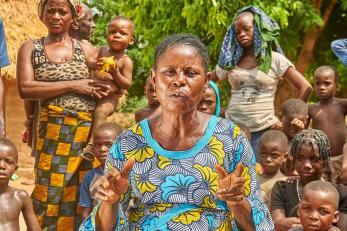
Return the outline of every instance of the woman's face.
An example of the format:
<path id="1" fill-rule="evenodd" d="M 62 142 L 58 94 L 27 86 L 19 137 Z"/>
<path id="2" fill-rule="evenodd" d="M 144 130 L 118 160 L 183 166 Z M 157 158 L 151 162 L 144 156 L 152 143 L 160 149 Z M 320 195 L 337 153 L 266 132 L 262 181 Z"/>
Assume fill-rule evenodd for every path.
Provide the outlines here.
<path id="1" fill-rule="evenodd" d="M 57 34 L 67 32 L 73 20 L 73 18 L 71 10 L 70 5 L 67 0 L 48 0 L 44 7 L 42 18 L 42 20 L 47 27 L 47 28 L 50 33 Z"/>
<path id="2" fill-rule="evenodd" d="M 163 108 L 175 114 L 185 114 L 194 110 L 195 110 L 200 101 L 201 101 L 204 87 L 207 87 L 209 81 L 206 75 L 202 60 L 195 49 L 188 45 L 182 45 L 175 45 L 167 49 L 164 54 L 162 54 L 157 62 L 153 77 L 153 80 L 155 84 L 157 97 L 160 104 Z"/>
<path id="3" fill-rule="evenodd" d="M 243 48 L 249 48 L 253 46 L 254 40 L 254 29 L 253 24 L 254 18 L 251 12 L 245 12 L 240 14 L 235 22 L 234 28 L 237 41 L 240 43 Z"/>

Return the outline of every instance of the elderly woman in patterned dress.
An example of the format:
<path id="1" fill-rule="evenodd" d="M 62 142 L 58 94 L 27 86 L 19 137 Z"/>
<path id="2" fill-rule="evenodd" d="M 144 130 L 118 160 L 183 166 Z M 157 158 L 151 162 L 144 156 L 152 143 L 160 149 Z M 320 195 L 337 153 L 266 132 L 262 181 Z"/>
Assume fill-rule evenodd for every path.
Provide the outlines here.
<path id="1" fill-rule="evenodd" d="M 260 195 L 255 170 L 255 159 L 247 139 L 233 122 L 205 113 L 197 111 L 197 107 L 209 83 L 207 75 L 207 48 L 196 37 L 189 35 L 171 35 L 162 41 L 158 46 L 155 53 L 155 62 L 152 75 L 157 97 L 163 109 L 159 115 L 143 120 L 121 134 L 112 147 L 106 163 L 105 175 L 102 179 L 98 189 L 97 195 L 101 201 L 81 226 L 79 230 L 140 230 L 144 231 L 161 230 L 198 230 L 202 231 L 213 230 L 274 230 L 270 214 Z M 126 215 L 130 199 L 135 201 Z"/>

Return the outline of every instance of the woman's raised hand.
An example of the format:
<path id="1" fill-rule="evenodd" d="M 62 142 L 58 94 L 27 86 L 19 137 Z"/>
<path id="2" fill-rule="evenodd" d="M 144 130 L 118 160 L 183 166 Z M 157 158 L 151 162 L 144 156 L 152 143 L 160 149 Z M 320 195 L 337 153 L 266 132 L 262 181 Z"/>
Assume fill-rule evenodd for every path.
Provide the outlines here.
<path id="1" fill-rule="evenodd" d="M 115 168 L 110 169 L 101 179 L 96 195 L 97 198 L 108 204 L 113 205 L 120 202 L 121 196 L 121 195 L 127 191 L 129 184 L 129 176 L 135 162 L 135 158 L 130 158 L 125 164 L 122 170 L 120 171 L 119 171 Z"/>
<path id="2" fill-rule="evenodd" d="M 245 181 L 244 177 L 241 176 L 243 171 L 243 165 L 240 163 L 238 163 L 235 169 L 232 173 L 228 174 L 224 168 L 219 165 L 216 165 L 215 167 L 218 174 L 219 180 L 219 189 L 217 192 L 218 199 L 223 200 L 227 202 L 229 208 L 236 206 L 234 205 L 238 205 L 243 201 L 244 197 L 244 185 Z"/>

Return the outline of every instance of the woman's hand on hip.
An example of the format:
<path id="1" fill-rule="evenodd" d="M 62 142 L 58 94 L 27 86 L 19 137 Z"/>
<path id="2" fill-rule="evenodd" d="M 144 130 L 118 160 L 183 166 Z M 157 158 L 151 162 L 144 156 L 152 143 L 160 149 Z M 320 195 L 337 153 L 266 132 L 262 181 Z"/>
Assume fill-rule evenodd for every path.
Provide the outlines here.
<path id="1" fill-rule="evenodd" d="M 232 173 L 228 174 L 224 168 L 219 165 L 216 165 L 215 167 L 218 174 L 219 180 L 219 189 L 217 192 L 218 199 L 223 200 L 227 202 L 229 208 L 231 208 L 237 205 L 241 204 L 245 197 L 244 192 L 244 185 L 245 181 L 244 177 L 241 176 L 243 171 L 243 166 L 240 162 L 236 167 L 234 171 Z"/>
<path id="2" fill-rule="evenodd" d="M 96 197 L 101 200 L 105 203 L 112 205 L 119 203 L 120 199 L 121 199 L 121 195 L 127 191 L 129 184 L 129 176 L 135 162 L 135 158 L 130 158 L 125 164 L 122 170 L 120 171 L 119 171 L 115 168 L 110 169 L 101 179 L 98 189 L 96 193 Z"/>

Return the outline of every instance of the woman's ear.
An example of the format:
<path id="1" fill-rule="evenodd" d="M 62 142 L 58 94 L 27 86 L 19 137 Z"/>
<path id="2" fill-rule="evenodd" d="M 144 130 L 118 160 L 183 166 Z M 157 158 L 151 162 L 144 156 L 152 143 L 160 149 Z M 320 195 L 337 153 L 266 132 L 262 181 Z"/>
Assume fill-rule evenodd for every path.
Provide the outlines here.
<path id="1" fill-rule="evenodd" d="M 210 79 L 211 76 L 211 73 L 209 72 L 207 72 L 206 77 L 206 81 L 204 85 L 204 91 L 208 88 L 211 77 Z"/>
<path id="2" fill-rule="evenodd" d="M 334 214 L 333 223 L 337 223 L 340 217 L 339 211 L 335 211 Z"/>

